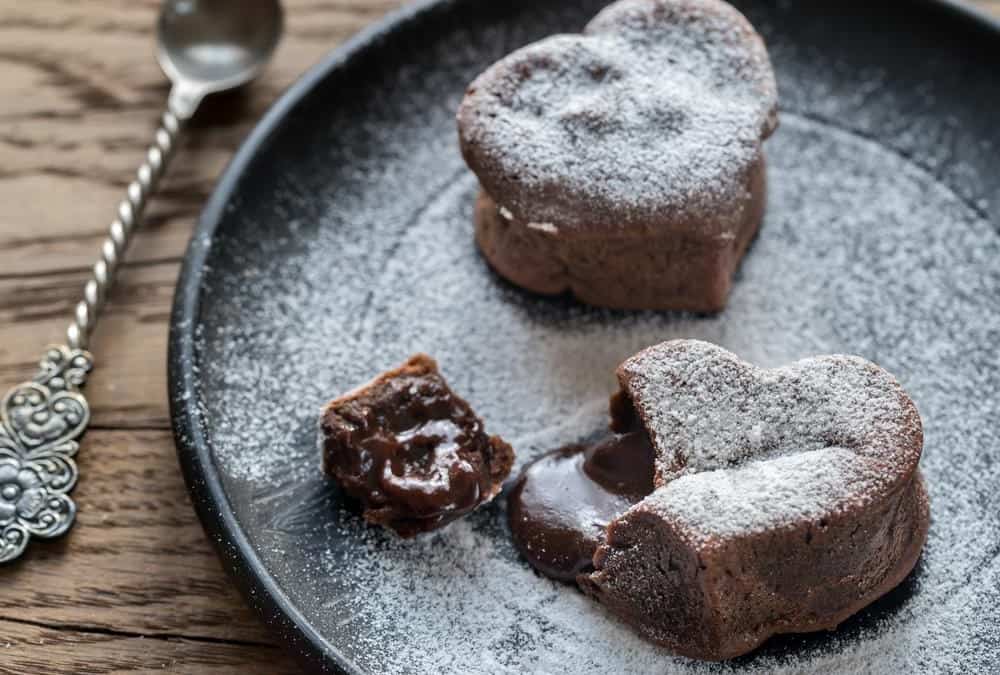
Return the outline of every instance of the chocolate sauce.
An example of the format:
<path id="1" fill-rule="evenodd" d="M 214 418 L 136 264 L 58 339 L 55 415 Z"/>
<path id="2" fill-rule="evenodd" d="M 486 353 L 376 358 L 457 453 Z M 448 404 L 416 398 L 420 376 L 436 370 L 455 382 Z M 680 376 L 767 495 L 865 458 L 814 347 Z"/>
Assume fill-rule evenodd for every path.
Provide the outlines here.
<path id="1" fill-rule="evenodd" d="M 547 454 L 525 467 L 509 497 L 508 508 L 509 522 L 516 545 L 532 566 L 547 576 L 571 582 L 578 574 L 591 570 L 594 551 L 603 542 L 607 524 L 653 490 L 653 451 L 646 431 L 633 431 L 590 446 L 570 446 Z"/>

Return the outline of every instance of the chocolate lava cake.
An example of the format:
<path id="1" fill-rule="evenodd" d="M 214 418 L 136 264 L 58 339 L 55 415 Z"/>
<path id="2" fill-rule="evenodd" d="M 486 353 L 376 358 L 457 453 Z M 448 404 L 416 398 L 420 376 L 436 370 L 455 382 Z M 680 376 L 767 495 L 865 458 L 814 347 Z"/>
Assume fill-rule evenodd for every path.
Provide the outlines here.
<path id="1" fill-rule="evenodd" d="M 476 241 L 495 271 L 517 285 L 542 294 L 570 292 L 583 302 L 613 308 L 715 311 L 724 308 L 734 272 L 758 229 L 765 209 L 766 181 L 763 142 L 777 127 L 777 88 L 763 40 L 743 15 L 722 0 L 623 0 L 607 7 L 579 35 L 557 35 L 520 49 L 493 65 L 470 85 L 458 113 L 461 148 L 467 163 L 480 180 L 482 190 L 475 209 Z"/>
<path id="2" fill-rule="evenodd" d="M 627 360 L 617 371 L 621 389 L 612 400 L 612 429 L 621 434 L 603 446 L 648 444 L 650 452 L 631 461 L 602 461 L 613 468 L 611 481 L 583 468 L 567 482 L 575 451 L 558 451 L 527 467 L 511 497 L 510 520 L 518 547 L 539 570 L 556 578 L 570 579 L 647 638 L 685 656 L 716 661 L 748 653 L 773 634 L 829 630 L 900 583 L 914 567 L 927 536 L 930 504 L 918 467 L 923 441 L 921 419 L 913 402 L 892 375 L 866 360 L 850 356 L 820 356 L 775 369 L 757 368 L 716 345 L 680 339 L 652 347 Z M 619 500 L 610 508 L 607 494 L 647 471 L 654 475 L 648 494 Z M 569 484 L 556 513 L 535 495 Z M 568 519 L 559 513 L 595 513 L 593 518 Z M 642 456 L 652 456 L 652 466 L 641 467 Z M 572 547 L 573 534 L 587 545 Z"/>

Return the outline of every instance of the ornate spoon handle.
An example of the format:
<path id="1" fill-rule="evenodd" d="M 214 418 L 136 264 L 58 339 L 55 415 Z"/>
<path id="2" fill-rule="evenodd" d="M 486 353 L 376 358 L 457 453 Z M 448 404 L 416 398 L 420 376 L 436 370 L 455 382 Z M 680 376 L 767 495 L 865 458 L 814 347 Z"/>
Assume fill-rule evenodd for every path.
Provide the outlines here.
<path id="1" fill-rule="evenodd" d="M 77 439 L 84 433 L 90 418 L 89 404 L 80 392 L 92 367 L 92 357 L 86 350 L 97 319 L 103 309 L 122 260 L 147 205 L 176 149 L 184 121 L 193 111 L 174 105 L 164 113 L 153 143 L 118 209 L 102 249 L 67 332 L 68 346 L 49 346 L 40 363 L 40 370 L 33 380 L 17 385 L 7 392 L 0 404 L 0 563 L 16 559 L 23 553 L 31 537 L 52 538 L 65 533 L 73 524 L 77 507 L 68 495 L 77 482 L 78 470 L 73 458 L 79 447 Z"/>
<path id="2" fill-rule="evenodd" d="M 68 344 L 73 349 L 86 349 L 96 321 L 106 302 L 107 296 L 114 282 L 118 269 L 135 231 L 140 222 L 150 196 L 154 193 L 167 166 L 174 154 L 182 127 L 181 119 L 168 109 L 163 115 L 160 126 L 155 133 L 154 142 L 149 149 L 144 162 L 138 170 L 135 179 L 128 185 L 126 197 L 119 203 L 117 215 L 101 248 L 101 257 L 94 266 L 92 277 L 87 283 L 84 290 L 84 298 L 76 307 L 73 321 L 67 330 Z"/>

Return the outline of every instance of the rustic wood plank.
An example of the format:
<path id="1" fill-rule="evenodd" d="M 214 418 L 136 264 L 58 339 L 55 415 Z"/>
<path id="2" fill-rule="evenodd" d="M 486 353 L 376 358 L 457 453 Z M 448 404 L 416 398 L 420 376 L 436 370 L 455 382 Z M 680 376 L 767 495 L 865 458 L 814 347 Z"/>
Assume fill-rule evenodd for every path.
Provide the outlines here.
<path id="1" fill-rule="evenodd" d="M 0 672 L 40 672 L 32 669 L 18 669 L 17 664 L 47 663 L 46 672 L 118 672 L 184 665 L 184 672 L 219 667 L 244 663 L 266 664 L 267 672 L 291 672 L 290 660 L 274 647 L 264 627 L 240 599 L 206 539 L 188 499 L 178 467 L 169 431 L 92 431 L 85 438 L 78 456 L 82 479 L 74 495 L 80 509 L 76 526 L 64 539 L 33 544 L 23 559 L 3 569 L 3 591 L 0 596 Z"/>
<path id="2" fill-rule="evenodd" d="M 290 673 L 296 670 L 233 589 L 202 532 L 184 490 L 168 429 L 165 368 L 167 322 L 177 268 L 193 223 L 220 170 L 255 121 L 285 87 L 335 45 L 398 4 L 400 0 L 285 0 L 288 32 L 272 66 L 248 94 L 215 102 L 194 126 L 152 207 L 93 342 L 98 368 L 88 386 L 96 427 L 86 438 L 79 458 L 84 478 L 75 494 L 81 510 L 77 527 L 65 540 L 34 546 L 22 562 L 0 570 L 0 673 L 126 673 L 160 671 L 192 673 Z M 153 23 L 159 0 L 0 0 L 0 243 L 0 388 L 32 375 L 43 344 L 62 340 L 68 315 L 77 299 L 116 203 L 141 158 L 167 92 L 152 55 Z M 1000 0 L 979 0 L 976 5 L 1000 18 Z"/>
<path id="3" fill-rule="evenodd" d="M 53 628 L 4 620 L 0 619 L 0 675 L 23 675 L 30 673 L 112 674 L 165 672 L 184 673 L 241 674 L 253 672 L 281 675 L 300 672 L 277 647 L 209 642 L 179 638 L 152 638 L 134 635 L 106 634 L 62 628 Z"/>
<path id="4" fill-rule="evenodd" d="M 71 625 L 81 629 L 177 635 L 206 640 L 240 640 L 267 644 L 266 633 L 248 608 L 244 607 L 208 542 L 190 504 L 179 470 L 169 431 L 93 431 L 86 436 L 78 456 L 82 480 L 73 494 L 79 508 L 77 523 L 65 538 L 31 545 L 22 560 L 4 568 L 4 590 L 0 597 L 0 619 L 28 621 L 51 625 Z"/>
<path id="5" fill-rule="evenodd" d="M 10 384 L 32 375 L 43 344 L 62 340 L 67 318 L 80 293 L 118 199 L 141 158 L 166 95 L 166 87 L 152 57 L 152 28 L 158 1 L 92 0 L 86 2 L 0 0 L 0 258 L 0 383 Z M 0 605 L 0 673 L 244 672 L 288 673 L 297 671 L 234 591 L 198 524 L 185 492 L 168 431 L 94 431 L 88 433 L 79 457 L 84 479 L 74 494 L 81 508 L 77 525 L 66 539 L 32 547 L 23 562 L 4 568 Z M 286 3 L 289 30 L 272 66 L 248 94 L 211 103 L 193 126 L 150 212 L 92 344 L 99 366 L 88 386 L 96 428 L 167 429 L 165 365 L 166 326 L 178 265 L 192 225 L 216 177 L 242 138 L 280 91 L 339 42 L 399 3 L 394 0 L 293 0 Z"/>
<path id="6" fill-rule="evenodd" d="M 152 56 L 156 2 L 127 3 L 114 0 L 91 0 L 86 3 L 0 0 L 0 158 L 0 202 L 6 205 L 0 216 L 0 277 L 90 266 L 121 194 L 139 164 L 165 100 L 167 85 Z M 150 212 L 147 226 L 130 253 L 131 261 L 177 259 L 183 252 L 191 226 L 216 177 L 239 142 L 277 95 L 329 50 L 374 19 L 401 4 L 398 0 L 286 1 L 287 31 L 271 66 L 245 97 L 230 98 L 199 115 Z M 73 205 L 53 210 L 52 204 Z"/>
<path id="7" fill-rule="evenodd" d="M 167 325 L 178 268 L 177 262 L 129 267 L 124 270 L 111 296 L 108 308 L 97 328 L 91 347 L 96 356 L 96 369 L 87 386 L 87 396 L 93 410 L 93 426 L 100 428 L 169 428 L 166 391 L 166 353 Z M 32 377 L 43 348 L 48 343 L 65 341 L 65 330 L 74 305 L 81 295 L 86 276 L 83 270 L 26 278 L 0 279 L 0 382 L 14 383 Z"/>

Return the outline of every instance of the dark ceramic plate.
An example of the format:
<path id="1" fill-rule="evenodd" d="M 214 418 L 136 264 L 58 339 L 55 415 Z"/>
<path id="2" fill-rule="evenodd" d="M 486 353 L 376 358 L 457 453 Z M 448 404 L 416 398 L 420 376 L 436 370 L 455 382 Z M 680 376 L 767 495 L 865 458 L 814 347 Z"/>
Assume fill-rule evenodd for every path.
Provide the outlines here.
<path id="1" fill-rule="evenodd" d="M 201 519 L 238 584 L 284 644 L 312 668 L 373 673 L 396 672 L 998 672 L 1000 643 L 1000 351 L 1000 30 L 989 20 L 943 2 L 739 1 L 769 43 L 781 86 L 782 127 L 768 145 L 771 182 L 768 217 L 738 276 L 729 309 L 717 316 L 604 312 L 527 294 L 498 280 L 475 253 L 470 223 L 475 184 L 459 157 L 453 115 L 466 83 L 488 64 L 518 46 L 550 33 L 580 29 L 603 0 L 452 0 L 413 5 L 351 41 L 293 87 L 269 113 L 230 165 L 206 208 L 188 253 L 176 296 L 170 355 L 171 403 L 180 460 Z M 315 423 L 321 403 L 420 349 L 437 356 L 451 382 L 518 451 L 520 462 L 601 429 L 615 364 L 642 346 L 679 335 L 712 340 L 766 366 L 816 353 L 849 352 L 871 358 L 897 374 L 918 402 L 927 428 L 923 465 L 932 498 L 933 524 L 923 559 L 906 583 L 832 633 L 775 638 L 754 654 L 723 666 L 680 660 L 640 640 L 575 591 L 535 576 L 510 547 L 502 500 L 433 536 L 404 544 L 366 526 L 319 473 Z"/>

